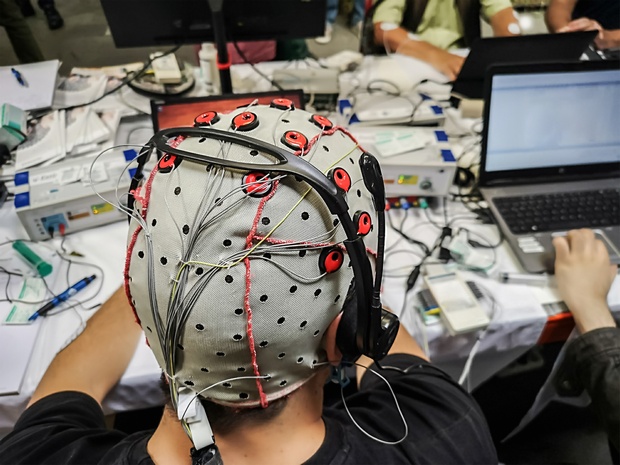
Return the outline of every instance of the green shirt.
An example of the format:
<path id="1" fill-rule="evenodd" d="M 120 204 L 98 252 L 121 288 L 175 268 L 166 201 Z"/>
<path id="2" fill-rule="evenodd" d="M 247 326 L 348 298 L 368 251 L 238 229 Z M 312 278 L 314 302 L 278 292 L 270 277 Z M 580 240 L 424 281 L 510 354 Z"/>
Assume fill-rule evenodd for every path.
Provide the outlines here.
<path id="1" fill-rule="evenodd" d="M 429 0 L 417 31 L 413 31 L 422 40 L 443 49 L 457 48 L 462 46 L 462 42 L 464 35 L 463 26 L 454 0 Z M 377 8 L 373 17 L 373 23 L 384 22 L 401 25 L 407 0 L 384 0 Z M 488 20 L 501 10 L 512 7 L 511 0 L 480 0 L 481 10 L 484 19 Z"/>

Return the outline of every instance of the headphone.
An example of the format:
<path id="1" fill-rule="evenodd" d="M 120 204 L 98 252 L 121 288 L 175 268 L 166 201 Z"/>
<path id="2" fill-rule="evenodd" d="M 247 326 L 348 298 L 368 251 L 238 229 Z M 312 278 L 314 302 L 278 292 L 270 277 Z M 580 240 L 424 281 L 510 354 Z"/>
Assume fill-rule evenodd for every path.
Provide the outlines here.
<path id="1" fill-rule="evenodd" d="M 216 165 L 226 168 L 252 172 L 258 168 L 270 178 L 280 174 L 295 175 L 311 186 L 323 200 L 331 213 L 337 216 L 348 239 L 344 242 L 354 274 L 353 279 L 343 306 L 343 314 L 337 334 L 337 345 L 343 355 L 343 361 L 353 362 L 361 355 L 365 355 L 377 361 L 386 356 L 395 339 L 399 326 L 398 317 L 382 308 L 380 296 L 385 237 L 385 190 L 379 162 L 371 154 L 363 153 L 359 162 L 364 184 L 372 196 L 374 207 L 378 215 L 378 242 L 374 283 L 372 269 L 363 241 L 359 240 L 370 226 L 367 215 L 356 213 L 353 218 L 349 213 L 344 190 L 338 186 L 334 168 L 327 176 L 314 166 L 293 153 L 271 144 L 234 132 L 229 132 L 206 127 L 167 128 L 155 134 L 143 148 L 137 158 L 138 165 L 130 183 L 127 208 L 131 213 L 135 201 L 133 193 L 144 178 L 144 167 L 154 150 L 162 154 L 158 165 L 175 168 L 184 159 L 206 165 Z M 179 136 L 202 137 L 228 143 L 232 143 L 263 152 L 274 158 L 274 164 L 257 164 L 219 158 L 171 147 L 168 142 Z"/>

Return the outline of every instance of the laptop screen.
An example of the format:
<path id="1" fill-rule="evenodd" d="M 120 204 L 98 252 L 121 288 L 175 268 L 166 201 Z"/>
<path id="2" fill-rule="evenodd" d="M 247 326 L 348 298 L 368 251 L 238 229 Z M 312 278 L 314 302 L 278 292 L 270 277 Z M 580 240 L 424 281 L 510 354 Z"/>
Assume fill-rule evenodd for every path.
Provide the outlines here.
<path id="1" fill-rule="evenodd" d="M 500 73 L 492 76 L 487 122 L 483 171 L 489 173 L 562 167 L 561 174 L 565 168 L 587 165 L 614 163 L 620 162 L 620 68 L 531 73 Z"/>
<path id="2" fill-rule="evenodd" d="M 228 113 L 242 106 L 246 106 L 253 103 L 269 105 L 275 98 L 283 98 L 291 100 L 297 108 L 304 109 L 304 98 L 302 90 L 285 90 L 256 93 L 179 99 L 162 101 L 151 101 L 151 111 L 155 133 L 156 131 L 173 127 L 193 126 L 195 117 L 207 111 L 215 111 L 219 113 Z"/>

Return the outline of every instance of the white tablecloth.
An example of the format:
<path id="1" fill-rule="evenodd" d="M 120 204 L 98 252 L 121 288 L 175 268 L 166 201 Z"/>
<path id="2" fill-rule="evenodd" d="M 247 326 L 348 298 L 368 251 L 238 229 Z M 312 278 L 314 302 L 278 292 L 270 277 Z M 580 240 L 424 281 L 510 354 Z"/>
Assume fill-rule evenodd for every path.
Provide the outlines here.
<path id="1" fill-rule="evenodd" d="M 559 300 L 553 290 L 501 284 L 493 280 L 471 273 L 466 273 L 466 278 L 480 283 L 496 300 L 497 304 L 490 327 L 482 341 L 472 366 L 469 386 L 476 386 L 510 363 L 536 343 L 547 319 L 541 302 Z M 19 395 L 0 396 L 0 436 L 8 432 L 24 409 L 35 388 L 55 354 L 78 334 L 85 321 L 94 311 L 77 310 L 65 312 L 45 318 L 26 371 Z M 121 285 L 125 250 L 127 222 L 120 222 L 68 236 L 64 244 L 66 249 L 76 251 L 84 255 L 83 261 L 97 264 L 104 269 L 105 277 L 100 293 L 91 302 L 103 302 Z M 124 376 L 104 402 L 104 407 L 108 413 L 161 405 L 163 399 L 159 387 L 160 371 L 147 345 L 143 342 L 138 348 Z M 397 250 L 416 250 L 415 246 L 408 244 L 388 228 L 387 245 L 391 250 L 386 261 L 386 276 L 383 287 L 383 303 L 398 313 L 405 327 L 420 340 L 425 339 L 412 307 L 413 296 L 422 282 L 422 278 L 409 296 L 409 303 L 402 312 L 406 276 L 420 259 L 411 253 L 406 252 L 392 253 Z M 458 377 L 478 333 L 450 337 L 441 323 L 426 327 L 425 331 L 432 359 L 454 376 Z M 431 246 L 439 232 L 420 211 L 410 211 L 404 230 Z M 0 242 L 27 237 L 15 213 L 12 203 L 8 202 L 0 210 Z M 512 253 L 505 244 L 497 250 L 496 271 L 521 271 Z M 474 225 L 470 219 L 463 219 L 468 228 L 474 229 L 492 242 L 498 240 L 494 226 Z M 620 308 L 620 282 L 617 278 L 610 296 L 612 308 Z M 463 207 L 449 202 L 449 216 L 463 215 Z M 251 79 L 249 67 L 241 64 L 238 79 Z M 9 244 L 0 247 L 0 261 L 13 254 Z M 94 284 L 77 296 L 81 299 L 91 297 L 98 287 Z M 63 275 L 56 283 L 54 291 L 59 292 L 67 288 Z M 91 273 L 76 268 L 71 273 L 76 280 Z M 11 305 L 0 302 L 0 316 L 3 320 Z M 393 211 L 395 222 L 399 224 L 402 211 Z M 0 355 L 3 350 L 2 332 L 11 328 L 0 328 Z M 50 241 L 55 247 L 59 247 L 60 240 Z M 267 72 L 272 65 L 266 64 L 261 66 Z M 441 222 L 443 218 L 439 214 L 434 221 Z M 13 287 L 12 296 L 20 290 Z M 260 88 L 257 80 L 252 86 Z"/>
<path id="2" fill-rule="evenodd" d="M 546 315 L 527 287 L 502 285 L 483 280 L 484 286 L 498 296 L 502 304 L 481 347 L 472 368 L 472 385 L 477 384 L 499 370 L 535 343 L 546 320 Z M 68 311 L 44 319 L 19 395 L 0 397 L 0 432 L 11 428 L 23 410 L 41 377 L 56 353 L 78 334 L 82 323 L 75 312 Z M 103 302 L 121 284 L 127 226 L 125 221 L 68 236 L 64 245 L 67 250 L 84 254 L 84 261 L 96 263 L 105 270 L 105 278 L 101 292 L 92 302 Z M 146 343 L 141 343 L 121 381 L 104 402 L 105 409 L 111 412 L 137 409 L 161 404 L 162 398 L 158 385 L 160 371 Z M 441 323 L 427 328 L 432 358 L 457 376 L 474 340 L 474 335 L 448 337 Z M 0 210 L 0 237 L 13 239 L 26 237 L 12 207 L 9 203 Z M 401 310 L 404 293 L 404 278 L 385 278 L 383 294 L 384 303 L 397 311 Z M 416 237 L 430 244 L 438 233 L 419 212 L 413 212 L 406 225 L 415 228 Z M 398 268 L 410 269 L 414 263 L 410 254 L 396 254 L 388 257 L 385 270 L 390 274 Z M 509 251 L 502 248 L 498 257 L 503 271 L 514 269 L 514 261 Z M 410 304 L 402 314 L 403 324 L 414 334 L 418 333 Z M 79 294 L 78 298 L 88 298 L 97 288 L 92 284 L 89 290 Z M 388 231 L 388 245 L 393 245 L 397 238 L 393 231 Z M 77 310 L 86 320 L 94 311 Z M 59 291 L 65 284 L 64 277 L 55 285 Z M 72 273 L 79 278 L 79 273 L 86 274 L 76 268 Z M 402 248 L 407 246 L 401 241 L 395 247 Z M 8 245 L 2 254 L 12 253 Z M 3 303 L 1 309 L 7 309 L 9 304 Z M 487 227 L 489 234 L 493 233 L 493 227 Z M 54 243 L 57 247 L 60 241 L 54 239 Z M 473 275 L 473 279 L 482 279 Z"/>

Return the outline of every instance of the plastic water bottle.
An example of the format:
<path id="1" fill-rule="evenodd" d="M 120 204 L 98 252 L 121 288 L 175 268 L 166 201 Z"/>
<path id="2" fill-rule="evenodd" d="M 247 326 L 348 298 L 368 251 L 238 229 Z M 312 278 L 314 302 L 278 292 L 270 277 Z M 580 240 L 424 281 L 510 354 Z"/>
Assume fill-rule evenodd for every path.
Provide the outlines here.
<path id="1" fill-rule="evenodd" d="M 219 74 L 217 66 L 217 52 L 213 43 L 203 43 L 199 52 L 199 61 L 202 80 L 204 82 L 207 93 L 211 94 L 215 94 L 219 93 Z"/>

